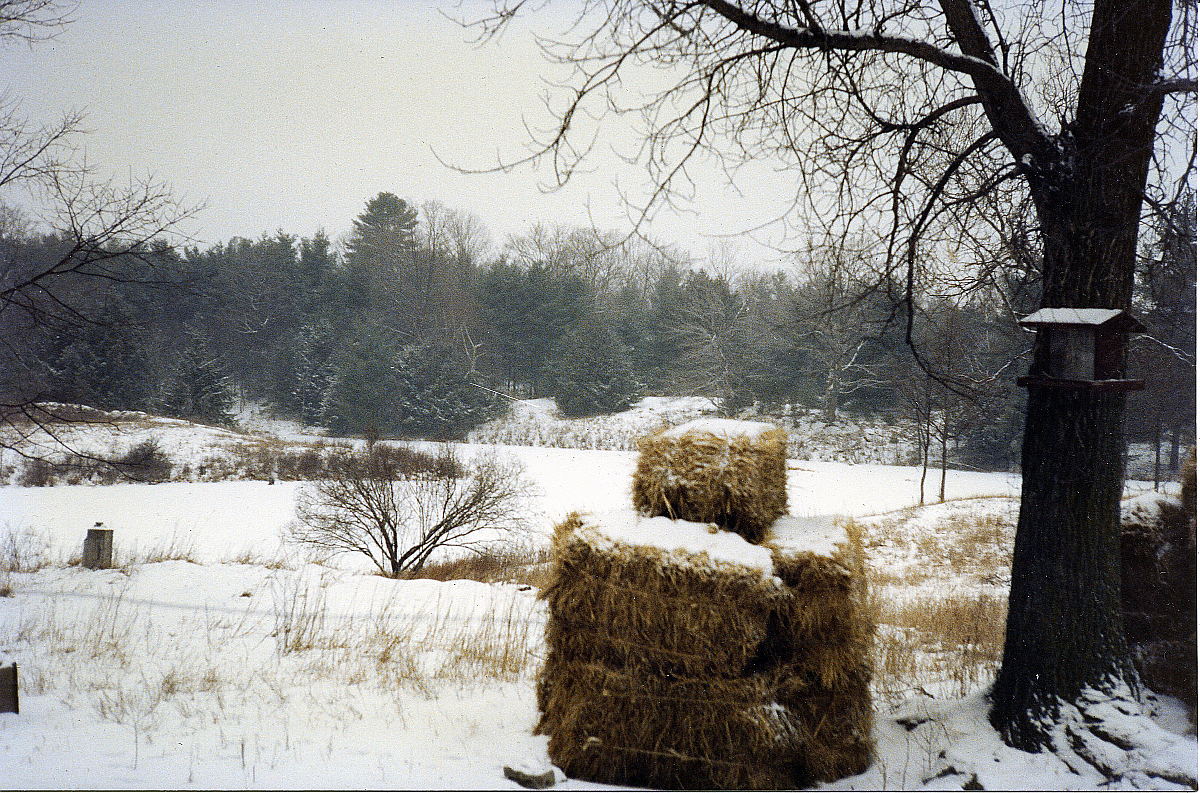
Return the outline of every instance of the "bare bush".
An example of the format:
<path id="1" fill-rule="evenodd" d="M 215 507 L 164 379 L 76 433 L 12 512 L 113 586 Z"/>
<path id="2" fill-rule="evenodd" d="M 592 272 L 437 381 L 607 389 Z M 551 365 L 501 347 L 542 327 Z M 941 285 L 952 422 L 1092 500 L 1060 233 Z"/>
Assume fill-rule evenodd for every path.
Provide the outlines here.
<path id="1" fill-rule="evenodd" d="M 136 481 L 152 482 L 156 483 L 170 480 L 173 466 L 169 458 L 154 438 L 147 438 L 130 448 L 128 452 L 115 462 L 115 466 L 123 476 Z"/>
<path id="2" fill-rule="evenodd" d="M 412 454 L 397 454 L 394 447 L 377 446 L 366 452 L 347 452 L 330 460 L 325 478 L 301 489 L 297 499 L 298 520 L 289 529 L 291 540 L 335 552 L 351 552 L 365 554 L 382 573 L 392 577 L 419 572 L 435 551 L 447 548 L 482 553 L 493 542 L 525 529 L 523 502 L 529 488 L 519 464 L 484 455 L 464 464 L 449 446 L 444 447 L 433 465 L 414 466 Z"/>

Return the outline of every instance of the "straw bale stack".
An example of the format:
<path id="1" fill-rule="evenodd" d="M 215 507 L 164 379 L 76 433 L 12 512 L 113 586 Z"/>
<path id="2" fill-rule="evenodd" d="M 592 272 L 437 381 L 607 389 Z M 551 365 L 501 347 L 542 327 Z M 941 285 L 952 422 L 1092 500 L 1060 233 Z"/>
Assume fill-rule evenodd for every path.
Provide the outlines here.
<path id="1" fill-rule="evenodd" d="M 702 524 L 615 512 L 607 515 L 571 515 L 555 532 L 553 582 L 541 594 L 549 603 L 546 660 L 537 687 L 542 716 L 536 731 L 550 736 L 550 756 L 569 776 L 616 784 L 674 788 L 780 788 L 862 772 L 871 756 L 870 643 L 872 631 L 862 608 L 862 548 L 854 532 L 827 520 L 783 519 L 772 526 L 764 547 Z"/>
<path id="2" fill-rule="evenodd" d="M 617 784 L 673 788 L 774 788 L 791 785 L 796 757 L 795 732 L 783 709 L 774 706 L 779 677 L 774 670 L 748 671 L 762 665 L 760 657 L 787 593 L 773 572 L 771 551 L 710 525 L 625 513 L 571 516 L 555 530 L 553 582 L 541 593 L 550 605 L 546 634 L 547 654 L 537 690 L 542 715 L 536 731 L 550 736 L 550 756 L 569 776 Z"/>
<path id="3" fill-rule="evenodd" d="M 641 514 L 712 523 L 741 535 L 751 542 L 760 541 L 767 527 L 787 511 L 786 432 L 769 424 L 725 419 L 700 419 L 638 439 L 639 457 L 633 480 L 634 506 Z"/>

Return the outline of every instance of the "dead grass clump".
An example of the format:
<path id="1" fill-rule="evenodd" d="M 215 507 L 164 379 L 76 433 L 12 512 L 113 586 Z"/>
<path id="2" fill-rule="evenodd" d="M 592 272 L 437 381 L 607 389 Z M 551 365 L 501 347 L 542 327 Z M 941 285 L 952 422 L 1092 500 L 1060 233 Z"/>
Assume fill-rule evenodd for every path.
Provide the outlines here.
<path id="1" fill-rule="evenodd" d="M 269 570 L 281 570 L 288 568 L 288 562 L 284 559 L 280 557 L 270 557 L 262 553 L 247 548 L 235 556 L 226 560 L 228 563 L 252 566 L 257 566 L 265 568 Z"/>
<path id="2" fill-rule="evenodd" d="M 913 510 L 903 510 L 886 517 L 872 517 L 866 527 L 865 547 L 871 548 L 875 564 L 867 571 L 871 582 L 876 587 L 893 585 L 918 586 L 929 581 L 940 581 L 958 577 L 989 585 L 1005 585 L 1009 577 L 1015 525 L 1015 514 L 988 512 L 976 513 L 956 510 L 944 515 L 933 526 L 913 525 L 919 513 Z"/>
<path id="3" fill-rule="evenodd" d="M 921 678 L 917 652 L 917 645 L 911 632 L 881 622 L 878 627 L 875 643 L 875 672 L 873 683 L 883 700 L 890 704 L 898 703 L 915 691 Z"/>
<path id="4" fill-rule="evenodd" d="M 510 583 L 530 585 L 540 589 L 548 583 L 549 550 L 543 547 L 533 548 L 518 547 L 514 548 L 490 549 L 480 553 L 425 564 L 420 571 L 407 574 L 406 579 L 427 579 L 440 581 L 471 580 L 487 583 Z"/>
<path id="5" fill-rule="evenodd" d="M 52 563 L 49 539 L 31 529 L 25 529 L 5 529 L 0 536 L 0 572 L 11 573 L 30 573 L 49 567 Z"/>
<path id="6" fill-rule="evenodd" d="M 646 436 L 638 440 L 639 457 L 633 480 L 633 505 L 642 514 L 715 524 L 727 530 L 736 532 L 752 542 L 759 542 L 769 525 L 787 512 L 787 434 L 782 430 L 761 424 L 704 420 Z"/>
<path id="7" fill-rule="evenodd" d="M 1003 649 L 1007 604 L 1006 599 L 988 594 L 953 595 L 928 595 L 902 601 L 875 601 L 876 619 L 886 629 L 881 633 L 885 638 L 879 653 L 879 687 L 882 692 L 899 697 L 917 691 L 922 681 L 939 680 L 953 685 L 953 696 L 965 696 L 994 677 Z"/>
<path id="8" fill-rule="evenodd" d="M 134 563 L 151 564 L 172 561 L 182 561 L 195 564 L 199 564 L 195 543 L 192 539 L 173 534 L 170 538 L 149 547 L 134 557 Z"/>
<path id="9" fill-rule="evenodd" d="M 523 599 L 514 599 L 506 606 L 492 609 L 480 619 L 463 625 L 456 629 L 444 627 L 437 631 L 436 641 L 446 650 L 437 677 L 465 682 L 487 679 L 510 681 L 528 678 L 536 668 L 535 641 L 539 632 L 540 622 L 531 619 L 534 603 Z"/>

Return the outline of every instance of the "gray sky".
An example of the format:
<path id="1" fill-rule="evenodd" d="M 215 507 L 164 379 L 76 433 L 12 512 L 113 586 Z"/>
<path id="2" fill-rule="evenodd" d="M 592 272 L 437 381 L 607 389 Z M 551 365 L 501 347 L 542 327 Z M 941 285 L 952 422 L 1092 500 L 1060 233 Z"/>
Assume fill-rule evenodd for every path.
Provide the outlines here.
<path id="1" fill-rule="evenodd" d="M 308 236 L 321 227 L 334 237 L 345 232 L 368 198 L 385 190 L 417 202 L 433 198 L 480 216 L 498 241 L 537 220 L 628 229 L 618 192 L 645 189 L 646 173 L 603 150 L 596 168 L 565 189 L 548 195 L 538 190 L 551 174 L 526 167 L 510 174 L 463 175 L 446 168 L 434 156 L 465 166 L 493 165 L 498 155 L 521 155 L 527 140 L 524 121 L 543 127 L 551 121 L 541 99 L 551 72 L 527 31 L 516 29 L 482 48 L 470 42 L 472 34 L 439 14 L 434 4 L 403 0 L 289 0 L 283 3 L 228 0 L 82 0 L 74 22 L 53 40 L 28 47 L 12 44 L 0 51 L 0 77 L 27 116 L 45 122 L 71 108 L 86 110 L 88 134 L 82 139 L 89 161 L 110 173 L 157 176 L 188 201 L 208 203 L 193 231 L 207 243 L 281 229 Z M 771 216 L 787 192 L 787 178 L 763 169 L 748 172 L 739 192 L 728 188 L 716 170 L 702 176 L 694 215 L 661 213 L 647 231 L 704 256 L 712 234 L 735 234 Z M 619 124 L 609 129 L 604 145 L 630 151 L 637 140 Z M 747 263 L 765 263 L 773 253 L 745 239 L 736 243 Z"/>

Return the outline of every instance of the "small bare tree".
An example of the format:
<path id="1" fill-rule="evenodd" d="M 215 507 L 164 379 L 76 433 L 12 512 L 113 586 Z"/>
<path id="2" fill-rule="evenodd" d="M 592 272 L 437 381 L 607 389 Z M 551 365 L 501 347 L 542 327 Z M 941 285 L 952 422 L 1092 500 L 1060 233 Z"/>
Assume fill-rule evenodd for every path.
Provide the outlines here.
<path id="1" fill-rule="evenodd" d="M 288 529 L 291 540 L 332 551 L 360 553 L 368 557 L 382 574 L 394 577 L 419 571 L 438 549 L 460 549 L 481 554 L 488 544 L 526 528 L 524 502 L 530 488 L 519 463 L 485 455 L 463 463 L 447 445 L 436 458 L 417 454 L 404 456 L 405 463 L 398 465 L 377 446 L 370 452 L 348 452 L 332 462 L 327 478 L 303 487 L 297 498 L 297 521 Z"/>

